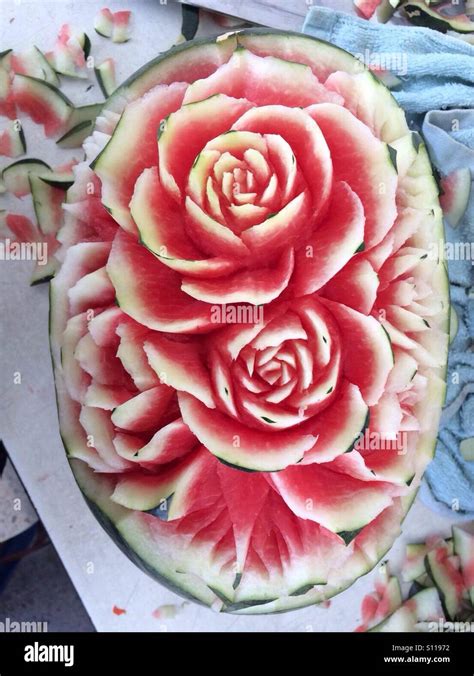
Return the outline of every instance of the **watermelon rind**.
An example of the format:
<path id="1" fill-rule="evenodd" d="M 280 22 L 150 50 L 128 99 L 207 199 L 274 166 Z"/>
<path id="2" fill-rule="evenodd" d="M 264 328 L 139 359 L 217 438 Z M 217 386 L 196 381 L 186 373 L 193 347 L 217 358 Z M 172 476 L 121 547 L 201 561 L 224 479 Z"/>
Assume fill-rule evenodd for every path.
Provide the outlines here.
<path id="1" fill-rule="evenodd" d="M 409 0 L 403 7 L 403 11 L 411 21 L 417 25 L 437 30 L 444 33 L 450 30 L 462 33 L 469 33 L 474 32 L 474 21 L 470 21 L 467 15 L 450 16 L 443 14 L 435 8 L 427 5 L 423 0 Z"/>
<path id="2" fill-rule="evenodd" d="M 59 78 L 41 50 L 37 47 L 33 46 L 27 52 L 18 55 L 26 74 L 39 78 L 55 86 L 59 86 Z M 0 59 L 2 58 L 0 54 Z"/>
<path id="3" fill-rule="evenodd" d="M 102 8 L 97 14 L 94 19 L 94 29 L 100 36 L 108 38 L 112 38 L 113 28 L 113 14 L 110 9 L 106 8 Z"/>
<path id="4" fill-rule="evenodd" d="M 114 64 L 111 59 L 108 59 L 94 69 L 97 81 L 105 98 L 109 98 L 116 88 L 115 71 Z"/>
<path id="5" fill-rule="evenodd" d="M 440 198 L 440 202 L 442 207 L 445 218 L 452 227 L 456 228 L 466 211 L 470 196 L 472 179 L 469 167 L 464 167 L 455 171 L 441 179 L 441 186 L 443 193 Z"/>
<path id="6" fill-rule="evenodd" d="M 381 0 L 381 1 L 376 10 L 376 15 L 378 20 L 382 23 L 386 23 L 393 15 L 397 8 L 397 7 L 401 0 Z"/>
<path id="7" fill-rule="evenodd" d="M 39 175 L 40 180 L 49 185 L 53 187 L 59 188 L 63 190 L 67 190 L 73 184 L 74 180 L 74 176 L 72 172 L 67 171 L 61 172 L 62 171 L 57 172 L 53 171 L 52 172 L 44 174 Z"/>
<path id="8" fill-rule="evenodd" d="M 420 591 L 413 596 L 390 615 L 376 626 L 369 629 L 369 632 L 413 632 L 422 631 L 423 623 L 437 621 L 444 619 L 444 615 L 437 590 L 433 586 Z"/>
<path id="9" fill-rule="evenodd" d="M 59 130 L 61 133 L 65 129 L 71 116 L 74 106 L 70 99 L 59 89 L 54 85 L 38 78 L 17 74 L 13 81 L 13 88 L 17 101 L 17 105 L 22 109 L 24 108 L 17 98 L 22 96 L 25 92 L 30 96 L 30 100 L 27 110 L 28 114 L 35 120 L 35 106 L 32 107 L 34 101 L 39 103 L 39 108 L 43 110 L 47 108 L 50 114 L 45 120 L 41 118 L 41 122 L 45 124 L 45 129 L 48 137 Z M 48 128 L 51 123 L 51 119 L 55 121 L 51 130 Z"/>
<path id="10" fill-rule="evenodd" d="M 92 132 L 94 124 L 94 120 L 85 120 L 79 123 L 59 138 L 56 142 L 59 147 L 63 149 L 67 149 L 80 148 L 85 140 Z"/>
<path id="11" fill-rule="evenodd" d="M 66 126 L 63 135 L 55 142 L 58 146 L 64 149 L 77 148 L 81 147 L 85 139 L 92 133 L 96 119 L 103 107 L 103 103 L 96 103 L 74 108 Z"/>
<path id="12" fill-rule="evenodd" d="M 29 176 L 33 174 L 37 175 L 41 173 L 50 172 L 51 170 L 50 166 L 42 160 L 34 158 L 27 158 L 12 163 L 3 169 L 1 176 L 7 190 L 15 194 L 27 194 L 30 192 L 29 183 Z"/>
<path id="13" fill-rule="evenodd" d="M 18 125 L 13 122 L 8 127 L 2 134 L 3 138 L 8 137 L 10 144 L 9 152 L 4 154 L 12 158 L 20 157 L 26 153 L 27 147 L 24 131 L 22 126 Z"/>
<path id="14" fill-rule="evenodd" d="M 69 131 L 80 123 L 84 121 L 94 121 L 100 113 L 103 107 L 104 103 L 95 103 L 77 107 L 74 108 L 71 114 L 68 127 L 66 131 Z"/>
<path id="15" fill-rule="evenodd" d="M 151 547 L 147 547 L 146 533 L 142 533 L 139 524 L 134 522 L 133 513 L 110 500 L 110 496 L 114 488 L 114 483 L 104 475 L 93 473 L 85 463 L 76 459 L 71 459 L 70 463 L 77 482 L 85 496 L 88 505 L 94 515 L 119 548 L 139 567 L 170 590 L 193 601 L 209 606 L 216 600 L 216 594 L 195 576 L 189 575 L 175 571 L 169 561 L 164 556 L 156 557 Z"/>
<path id="16" fill-rule="evenodd" d="M 438 557 L 438 551 L 435 549 L 427 553 L 425 560 L 426 571 L 433 581 L 438 592 L 443 607 L 448 618 L 454 620 L 459 614 L 462 608 L 462 599 L 460 595 L 460 591 L 455 585 L 449 573 L 449 566 L 453 557 L 449 557 L 440 561 Z"/>
<path id="17" fill-rule="evenodd" d="M 91 43 L 90 39 L 86 33 L 83 32 L 79 34 L 78 38 L 77 38 L 79 43 L 83 49 L 85 60 L 89 57 L 91 49 Z"/>
<path id="18" fill-rule="evenodd" d="M 35 263 L 30 279 L 30 286 L 34 286 L 51 281 L 54 277 L 59 267 L 59 261 L 53 256 L 49 256 L 46 265 L 39 265 L 39 263 Z"/>
<path id="19" fill-rule="evenodd" d="M 459 557 L 461 567 L 465 580 L 471 604 L 474 605 L 474 535 L 457 526 L 452 525 L 452 530 L 454 549 L 454 554 Z"/>
<path id="20" fill-rule="evenodd" d="M 50 234 L 56 234 L 62 223 L 62 212 L 59 205 L 65 200 L 65 191 L 70 185 L 70 180 L 60 183 L 57 179 L 50 183 L 39 175 L 29 174 L 30 191 L 32 196 L 34 210 L 40 231 L 45 235 Z"/>

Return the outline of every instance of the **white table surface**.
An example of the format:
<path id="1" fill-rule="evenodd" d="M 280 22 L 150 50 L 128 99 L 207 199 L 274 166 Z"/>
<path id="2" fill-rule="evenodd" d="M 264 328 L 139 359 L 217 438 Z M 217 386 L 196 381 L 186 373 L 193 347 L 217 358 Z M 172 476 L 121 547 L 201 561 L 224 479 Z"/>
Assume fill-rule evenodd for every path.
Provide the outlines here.
<path id="1" fill-rule="evenodd" d="M 313 607 L 274 616 L 234 616 L 215 613 L 192 603 L 183 604 L 180 598 L 153 581 L 130 562 L 107 536 L 88 509 L 71 474 L 59 436 L 48 342 L 48 286 L 28 287 L 31 263 L 2 261 L 0 267 L 0 433 L 15 466 L 94 624 L 99 631 L 352 631 L 360 620 L 360 603 L 363 595 L 373 589 L 373 573 L 359 580 L 348 590 L 334 599 L 329 608 Z M 0 0 L 0 48 L 24 49 L 34 43 L 44 50 L 50 49 L 60 24 L 67 22 L 89 34 L 93 44 L 92 54 L 100 61 L 110 55 L 117 58 L 119 81 L 161 51 L 171 46 L 180 32 L 182 9 L 171 0 L 164 6 L 157 0 L 114 1 L 110 0 L 54 1 Z M 418 540 L 435 532 L 445 535 L 449 532 L 449 521 L 432 513 L 417 500 L 404 524 L 403 534 L 389 554 L 394 573 L 399 569 L 405 543 Z M 128 44 L 116 45 L 96 35 L 92 28 L 93 16 L 105 4 L 114 9 L 133 8 L 133 38 Z M 37 128 L 26 120 L 25 127 L 29 156 L 38 156 L 50 162 L 65 161 L 78 151 L 57 151 L 51 141 L 45 142 Z M 76 82 L 64 89 L 76 102 L 84 104 L 101 98 L 92 73 L 89 81 L 96 86 L 87 94 L 83 94 L 87 84 Z M 10 207 L 28 214 L 28 200 L 9 202 L 1 198 L 0 208 Z M 163 605 L 175 605 L 175 617 L 160 619 L 155 611 Z M 199 32 L 216 30 L 210 19 L 206 18 Z M 126 613 L 117 617 L 113 612 L 114 605 L 125 609 Z M 22 384 L 14 384 L 14 375 L 19 372 Z M 3 509 L 10 509 L 10 496 L 3 504 Z"/>

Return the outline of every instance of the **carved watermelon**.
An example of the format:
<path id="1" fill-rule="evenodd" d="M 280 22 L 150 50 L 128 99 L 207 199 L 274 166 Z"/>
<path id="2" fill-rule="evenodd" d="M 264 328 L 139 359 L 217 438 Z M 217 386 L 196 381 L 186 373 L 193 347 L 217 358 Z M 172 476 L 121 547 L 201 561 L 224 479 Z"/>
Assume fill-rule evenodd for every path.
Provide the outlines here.
<path id="1" fill-rule="evenodd" d="M 151 575 L 186 596 L 225 611 L 263 613 L 285 610 L 324 601 L 370 570 L 392 545 L 433 452 L 444 393 L 449 305 L 446 269 L 430 251 L 443 238 L 442 215 L 425 145 L 409 129 L 389 90 L 347 52 L 308 37 L 269 30 L 249 30 L 178 47 L 146 65 L 108 98 L 92 136 L 84 142 L 88 160 L 74 168 L 75 182 L 69 190 L 58 257 L 64 262 L 52 285 L 51 335 L 61 433 L 76 479 L 97 517 L 128 556 Z"/>

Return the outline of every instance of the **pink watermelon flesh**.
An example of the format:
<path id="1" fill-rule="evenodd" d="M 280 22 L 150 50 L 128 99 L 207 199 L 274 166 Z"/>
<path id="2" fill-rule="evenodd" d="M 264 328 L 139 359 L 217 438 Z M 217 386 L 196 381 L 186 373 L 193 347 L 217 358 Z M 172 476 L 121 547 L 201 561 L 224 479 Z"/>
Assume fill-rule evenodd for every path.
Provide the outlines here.
<path id="1" fill-rule="evenodd" d="M 321 85 L 308 67 L 277 60 L 272 57 L 267 57 L 263 60 L 245 49 L 234 53 L 230 60 L 209 77 L 199 80 L 188 88 L 184 101 L 188 103 L 205 99 L 216 94 L 223 94 L 235 98 L 243 98 L 253 101 L 257 99 L 260 105 L 283 104 L 290 107 L 304 107 L 312 103 L 325 101 L 337 103 L 342 103 L 342 98 L 336 93 L 330 92 Z M 282 89 L 282 81 L 286 83 Z"/>
<path id="2" fill-rule="evenodd" d="M 128 208 L 136 180 L 145 168 L 155 166 L 157 161 L 157 149 L 156 144 L 157 128 L 164 119 L 173 111 L 181 105 L 184 93 L 184 85 L 174 84 L 169 87 L 159 87 L 148 93 L 147 97 L 132 104 L 126 110 L 116 132 L 119 141 L 123 132 L 123 142 L 130 143 L 135 149 L 132 163 L 128 163 L 122 176 L 117 184 L 106 181 L 109 174 L 114 175 L 114 168 L 119 160 L 119 156 L 114 156 L 112 147 L 105 147 L 97 173 L 102 182 L 102 202 L 111 209 L 114 216 L 121 225 L 132 232 L 137 232 L 129 213 Z M 130 119 L 132 127 L 127 123 Z M 147 121 L 143 128 L 143 120 Z"/>
<path id="3" fill-rule="evenodd" d="M 86 64 L 86 56 L 83 48 L 80 42 L 80 34 L 74 34 L 69 24 L 63 24 L 58 34 L 56 42 L 52 51 L 47 53 L 46 56 L 49 62 L 58 73 L 74 77 L 79 77 L 83 78 L 87 77 Z M 82 35 L 83 40 L 86 40 L 85 34 Z"/>
<path id="4" fill-rule="evenodd" d="M 382 0 L 354 0 L 354 5 L 358 11 L 364 18 L 369 19 L 373 16 L 378 7 L 381 3 Z"/>
<path id="5" fill-rule="evenodd" d="M 126 10 L 121 10 L 113 13 L 113 18 L 112 41 L 118 43 L 127 42 L 130 38 L 130 26 L 131 12 Z"/>
<path id="6" fill-rule="evenodd" d="M 15 236 L 19 242 L 32 242 L 39 241 L 40 235 L 37 228 L 28 217 L 18 214 L 10 213 L 6 215 L 6 224 L 8 228 Z"/>
<path id="7" fill-rule="evenodd" d="M 392 623 L 391 615 L 400 608 L 407 612 L 408 623 L 417 631 L 430 631 L 430 625 L 425 622 L 445 620 L 444 612 L 450 620 L 463 622 L 472 612 L 472 587 L 473 535 L 456 525 L 452 527 L 452 538 L 444 540 L 439 536 L 429 536 L 425 542 L 407 545 L 406 555 L 402 567 L 402 580 L 414 582 L 408 599 L 402 603 L 397 577 L 387 578 L 386 568 L 378 569 L 385 574 L 375 581 L 375 591 L 363 597 L 361 608 L 362 622 L 355 631 L 380 631 L 398 630 Z M 404 631 L 410 630 L 405 626 Z"/>
<path id="8" fill-rule="evenodd" d="M 6 157 L 15 158 L 24 154 L 25 148 L 18 131 L 11 126 L 0 133 L 0 155 Z"/>
<path id="9" fill-rule="evenodd" d="M 362 205 L 358 197 L 344 181 L 336 184 L 332 197 L 332 201 L 326 218 L 316 232 L 313 239 L 306 246 L 302 248 L 297 256 L 296 263 L 295 283 L 298 291 L 301 295 L 314 292 L 318 290 L 339 272 L 352 257 L 363 240 L 365 219 Z M 337 253 L 334 249 L 331 257 L 331 244 L 338 229 L 341 233 L 339 240 L 339 245 Z"/>
<path id="10" fill-rule="evenodd" d="M 328 299 L 342 303 L 366 315 L 370 314 L 376 299 L 379 283 L 378 277 L 369 261 L 357 257 L 352 260 L 323 287 L 321 291 L 322 295 Z"/>
<path id="11" fill-rule="evenodd" d="M 52 85 L 28 76 L 16 75 L 13 82 L 14 101 L 17 107 L 35 122 L 43 125 L 46 136 L 50 137 L 59 134 L 64 130 L 72 110 L 72 103 Z"/>
<path id="12" fill-rule="evenodd" d="M 394 612 L 397 608 L 401 606 L 402 600 L 400 592 L 400 586 L 396 577 L 389 577 L 383 574 L 384 566 L 378 570 L 379 577 L 375 582 L 375 591 L 364 596 L 361 605 L 361 610 L 362 624 L 355 629 L 356 632 L 364 632 L 380 623 Z"/>
<path id="13" fill-rule="evenodd" d="M 66 222 L 59 235 L 63 265 L 53 284 L 52 340 L 64 438 L 80 487 L 120 531 L 126 550 L 153 575 L 211 606 L 219 601 L 230 612 L 268 612 L 326 600 L 372 568 L 392 544 L 430 454 L 416 450 L 423 432 L 427 450 L 434 438 L 439 399 L 432 399 L 430 420 L 421 411 L 429 377 L 440 379 L 428 358 L 429 344 L 418 329 L 425 316 L 438 334 L 443 334 L 443 312 L 436 303 L 444 292 L 435 287 L 433 262 L 424 258 L 422 244 L 412 241 L 420 222 L 402 210 L 400 195 L 411 195 L 414 183 L 397 174 L 378 125 L 368 126 L 366 120 L 385 112 L 376 81 L 356 80 L 367 100 L 362 110 L 346 108 L 342 94 L 322 84 L 330 73 L 342 72 L 352 79 L 353 59 L 344 52 L 302 36 L 244 32 L 203 45 L 185 46 L 156 62 L 116 91 L 105 108 L 110 139 L 91 165 L 74 167 L 75 181 L 64 207 Z M 390 439 L 404 429 L 410 434 L 407 457 L 358 444 L 365 430 Z M 388 590 L 380 587 L 364 606 L 364 624 L 380 621 L 392 608 Z M 56 99 L 49 116 L 47 102 L 35 112 L 49 134 L 58 132 L 69 113 Z M 20 107 L 34 114 L 32 93 L 18 85 Z M 379 319 L 379 310 L 385 305 L 394 348 Z M 84 435 L 94 438 L 94 447 L 84 446 Z M 386 135 L 393 110 L 387 104 Z M 436 355 L 442 368 L 442 338 Z M 406 377 L 414 362 L 420 373 Z M 412 172 L 430 173 L 417 165 Z"/>
<path id="14" fill-rule="evenodd" d="M 104 37 L 112 37 L 114 18 L 113 12 L 108 8 L 102 8 L 97 14 L 94 20 L 94 28 L 98 34 Z"/>
<path id="15" fill-rule="evenodd" d="M 0 67 L 0 114 L 14 121 L 17 117 L 16 108 L 12 86 L 12 82 L 11 73 L 3 67 Z"/>

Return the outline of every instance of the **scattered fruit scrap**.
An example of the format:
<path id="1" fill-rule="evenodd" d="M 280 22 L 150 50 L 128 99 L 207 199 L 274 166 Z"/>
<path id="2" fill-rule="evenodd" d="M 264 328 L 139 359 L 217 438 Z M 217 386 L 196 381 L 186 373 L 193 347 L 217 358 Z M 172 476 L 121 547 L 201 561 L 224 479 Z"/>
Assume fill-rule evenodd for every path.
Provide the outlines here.
<path id="1" fill-rule="evenodd" d="M 120 616 L 127 613 L 126 609 L 121 608 L 115 605 L 114 605 L 112 609 L 112 611 L 115 615 Z"/>
<path id="2" fill-rule="evenodd" d="M 395 611 L 402 603 L 402 599 L 400 585 L 397 578 L 389 575 L 388 567 L 387 563 L 383 563 L 378 571 L 378 578 L 375 584 L 375 591 L 365 596 L 362 602 L 362 606 L 361 610 L 363 623 L 354 630 L 358 632 L 365 631 L 376 626 L 385 618 Z"/>
<path id="3" fill-rule="evenodd" d="M 2 172 L 2 179 L 7 191 L 11 193 L 16 197 L 20 198 L 30 193 L 29 175 L 34 174 L 39 174 L 52 171 L 49 165 L 41 160 L 33 158 L 26 158 L 28 159 L 19 160 L 5 167 Z"/>
<path id="4" fill-rule="evenodd" d="M 74 108 L 68 121 L 67 125 L 63 134 L 56 142 L 58 146 L 64 149 L 78 148 L 81 147 L 85 139 L 92 133 L 95 121 L 101 110 L 103 103 L 96 103 Z"/>
<path id="5" fill-rule="evenodd" d="M 55 86 L 43 80 L 29 76 L 16 74 L 13 80 L 13 91 L 17 108 L 28 115 L 35 123 L 43 125 L 46 136 L 51 137 L 61 133 L 67 124 L 74 108 L 72 102 Z"/>
<path id="6" fill-rule="evenodd" d="M 54 275 L 58 266 L 58 262 L 54 255 L 59 245 L 54 235 L 44 235 L 32 221 L 27 217 L 21 214 L 9 213 L 2 212 L 1 219 L 1 229 L 3 233 L 5 228 L 14 236 L 14 240 L 6 239 L 3 245 L 8 248 L 8 254 L 12 260 L 22 259 L 22 246 L 27 246 L 29 249 L 33 243 L 42 245 L 42 254 L 36 261 L 30 280 L 30 285 L 34 285 L 51 279 Z"/>
<path id="7" fill-rule="evenodd" d="M 8 69 L 9 60 L 0 59 L 0 115 L 4 116 L 12 120 L 15 120 L 17 116 L 16 112 L 16 108 L 12 86 L 12 77 Z"/>
<path id="8" fill-rule="evenodd" d="M 112 35 L 112 41 L 115 43 L 120 43 L 127 42 L 130 38 L 130 25 L 131 11 L 119 11 L 114 13 L 114 25 Z"/>
<path id="9" fill-rule="evenodd" d="M 381 0 L 354 0 L 354 5 L 360 15 L 367 19 L 371 18 L 374 14 L 381 2 Z"/>
<path id="10" fill-rule="evenodd" d="M 406 0 L 400 4 L 403 10 L 403 14 L 415 25 L 431 28 L 445 33 L 449 30 L 461 34 L 474 33 L 474 23 L 471 16 L 466 13 L 467 5 L 449 0 L 442 2 L 436 2 L 425 0 Z"/>
<path id="11" fill-rule="evenodd" d="M 130 27 L 131 11 L 125 10 L 121 10 L 114 13 L 108 8 L 103 8 L 97 14 L 94 21 L 94 28 L 97 33 L 103 37 L 108 38 L 112 38 L 113 43 L 120 43 L 127 42 L 130 38 Z"/>
<path id="12" fill-rule="evenodd" d="M 43 161 L 35 158 L 27 158 L 13 163 L 3 169 L 1 177 L 3 189 L 18 198 L 31 194 L 34 211 L 36 218 L 35 224 L 27 217 L 21 214 L 5 213 L 3 220 L 3 224 L 14 237 L 13 243 L 41 243 L 46 245 L 44 260 L 36 263 L 31 280 L 31 284 L 36 284 L 51 279 L 57 269 L 58 263 L 54 254 L 60 246 L 56 236 L 63 219 L 62 210 L 67 190 L 74 181 L 73 166 L 77 161 L 73 160 L 66 164 L 53 169 Z"/>
<path id="13" fill-rule="evenodd" d="M 106 99 L 115 91 L 116 87 L 115 64 L 114 59 L 108 58 L 95 68 L 95 72 L 98 83 Z"/>
<path id="14" fill-rule="evenodd" d="M 22 155 L 26 152 L 26 141 L 22 126 L 19 121 L 15 120 L 10 122 L 7 127 L 7 128 L 0 132 L 0 155 L 5 157 L 16 158 Z"/>
<path id="15" fill-rule="evenodd" d="M 112 37 L 113 30 L 114 24 L 114 16 L 112 12 L 109 8 L 102 8 L 97 14 L 94 20 L 94 28 L 97 33 L 103 37 L 110 38 Z"/>
<path id="16" fill-rule="evenodd" d="M 433 623 L 438 627 L 445 622 L 472 622 L 474 618 L 474 536 L 459 526 L 452 525 L 452 538 L 444 539 L 437 537 L 428 538 L 426 542 L 407 545 L 401 573 L 402 582 L 412 582 L 407 600 L 403 600 L 399 580 L 394 576 L 389 575 L 387 564 L 383 563 L 379 570 L 379 578 L 376 582 L 374 592 L 364 597 L 361 608 L 362 622 L 354 631 L 385 632 L 413 632 L 434 631 Z"/>
<path id="17" fill-rule="evenodd" d="M 57 86 L 59 85 L 59 79 L 55 70 L 38 47 L 34 46 L 22 53 L 16 54 L 11 52 L 9 63 L 11 72 L 38 78 Z"/>
<path id="18" fill-rule="evenodd" d="M 369 20 L 376 14 L 378 20 L 383 23 L 387 22 L 397 10 L 401 10 L 403 16 L 416 25 L 430 28 L 445 33 L 449 31 L 460 34 L 474 33 L 473 8 L 470 4 L 453 0 L 352 0 L 359 16 Z"/>
<path id="19" fill-rule="evenodd" d="M 86 60 L 90 53 L 91 42 L 89 38 L 84 32 L 74 33 L 69 24 L 64 24 L 60 30 L 53 50 L 45 55 L 45 57 L 56 73 L 70 77 L 87 78 L 87 65 Z"/>
<path id="20" fill-rule="evenodd" d="M 471 190 L 472 177 L 469 167 L 463 167 L 452 172 L 441 179 L 440 184 L 441 189 L 440 202 L 445 218 L 452 227 L 456 227 L 459 223 L 465 212 L 468 204 Z"/>
<path id="21" fill-rule="evenodd" d="M 17 159 L 27 152 L 25 136 L 19 114 L 24 113 L 36 123 L 43 126 L 45 137 L 55 137 L 57 146 L 63 149 L 81 148 L 84 141 L 91 133 L 104 103 L 95 103 L 77 107 L 60 90 L 60 77 L 88 78 L 87 59 L 90 55 L 91 43 L 85 32 L 75 30 L 67 23 L 61 27 L 52 51 L 43 53 L 36 45 L 20 53 L 10 49 L 0 52 L 0 115 L 9 119 L 0 131 L 0 156 L 17 160 L 3 167 L 0 178 L 0 194 L 10 194 L 16 198 L 23 198 L 30 195 L 34 214 L 34 220 L 24 214 L 1 211 L 1 222 L 3 233 L 12 249 L 9 256 L 15 260 L 14 248 L 31 243 L 44 245 L 44 260 L 36 263 L 31 279 L 31 284 L 47 281 L 53 276 L 58 266 L 55 254 L 59 246 L 56 234 L 63 220 L 63 210 L 67 190 L 74 181 L 73 166 L 77 163 L 75 159 L 60 167 L 52 168 L 43 160 L 36 158 Z M 106 59 L 96 70 L 97 78 L 106 98 L 116 89 L 114 59 Z M 116 12 L 112 17 L 111 37 L 120 42 L 128 38 L 129 12 Z"/>
<path id="22" fill-rule="evenodd" d="M 187 604 L 186 602 L 178 605 L 176 604 L 167 604 L 157 607 L 152 613 L 153 618 L 162 620 L 165 619 L 174 619 L 177 615 Z"/>

